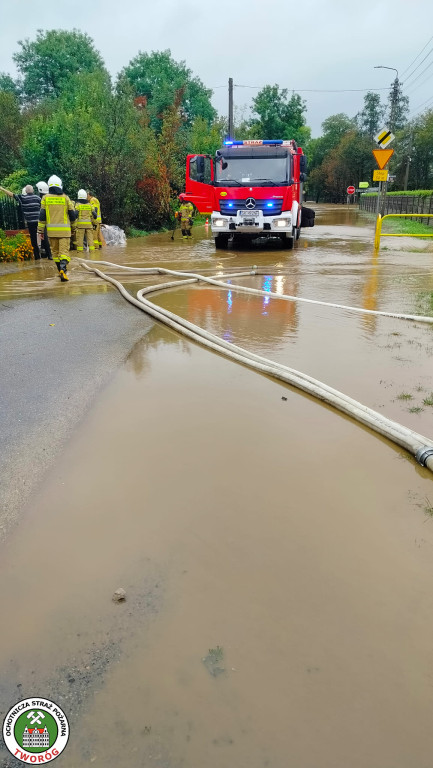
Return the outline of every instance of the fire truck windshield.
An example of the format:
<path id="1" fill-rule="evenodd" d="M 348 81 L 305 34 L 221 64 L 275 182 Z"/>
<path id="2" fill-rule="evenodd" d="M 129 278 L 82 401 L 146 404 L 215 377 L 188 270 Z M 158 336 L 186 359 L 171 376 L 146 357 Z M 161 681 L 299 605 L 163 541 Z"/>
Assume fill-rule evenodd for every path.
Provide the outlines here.
<path id="1" fill-rule="evenodd" d="M 288 182 L 288 158 L 280 155 L 272 157 L 260 157 L 256 156 L 252 157 L 219 157 L 215 165 L 215 182 L 220 185 L 257 186 L 267 186 L 286 185 Z"/>

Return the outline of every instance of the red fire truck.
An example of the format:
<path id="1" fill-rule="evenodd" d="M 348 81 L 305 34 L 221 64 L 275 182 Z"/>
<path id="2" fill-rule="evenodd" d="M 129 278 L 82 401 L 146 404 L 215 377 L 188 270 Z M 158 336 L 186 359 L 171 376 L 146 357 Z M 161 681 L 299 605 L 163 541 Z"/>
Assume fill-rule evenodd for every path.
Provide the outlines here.
<path id="1" fill-rule="evenodd" d="M 257 237 L 280 238 L 284 246 L 290 249 L 299 237 L 301 226 L 314 226 L 314 211 L 303 206 L 303 186 L 307 171 L 306 157 L 293 140 L 254 140 L 236 141 L 224 141 L 224 146 L 216 152 L 215 159 L 208 155 L 188 155 L 186 169 L 186 185 L 185 198 L 193 203 L 201 214 L 209 214 L 216 247 L 226 248 L 231 237 L 235 242 L 250 241 Z"/>

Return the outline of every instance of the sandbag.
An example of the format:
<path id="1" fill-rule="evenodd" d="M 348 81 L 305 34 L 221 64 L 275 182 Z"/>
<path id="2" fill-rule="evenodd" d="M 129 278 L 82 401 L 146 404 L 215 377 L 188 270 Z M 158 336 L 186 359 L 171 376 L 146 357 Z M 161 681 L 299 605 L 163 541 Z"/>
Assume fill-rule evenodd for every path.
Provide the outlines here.
<path id="1" fill-rule="evenodd" d="M 101 228 L 105 242 L 107 246 L 126 246 L 126 237 L 125 233 L 122 229 L 115 225 L 110 225 L 102 224 Z"/>

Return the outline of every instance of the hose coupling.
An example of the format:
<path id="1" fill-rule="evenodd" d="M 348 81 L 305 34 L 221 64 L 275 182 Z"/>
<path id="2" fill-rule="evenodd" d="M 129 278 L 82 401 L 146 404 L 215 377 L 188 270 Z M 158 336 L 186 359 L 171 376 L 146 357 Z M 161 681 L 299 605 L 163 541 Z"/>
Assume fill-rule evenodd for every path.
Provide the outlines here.
<path id="1" fill-rule="evenodd" d="M 416 461 L 422 466 L 426 466 L 426 460 L 431 456 L 433 456 L 433 447 L 424 446 L 417 451 L 415 455 Z"/>

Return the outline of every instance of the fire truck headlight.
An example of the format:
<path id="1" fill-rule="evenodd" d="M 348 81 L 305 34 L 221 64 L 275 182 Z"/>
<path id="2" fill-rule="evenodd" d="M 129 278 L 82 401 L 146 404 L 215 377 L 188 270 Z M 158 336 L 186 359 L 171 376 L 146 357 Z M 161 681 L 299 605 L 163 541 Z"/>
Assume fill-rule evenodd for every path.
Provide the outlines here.
<path id="1" fill-rule="evenodd" d="M 227 225 L 228 223 L 229 222 L 225 219 L 221 218 L 217 218 L 213 219 L 213 225 L 216 227 L 223 227 Z"/>
<path id="2" fill-rule="evenodd" d="M 276 227 L 282 227 L 280 228 L 289 227 L 291 223 L 290 219 L 286 218 L 282 219 L 274 220 L 274 222 L 273 222 Z"/>

